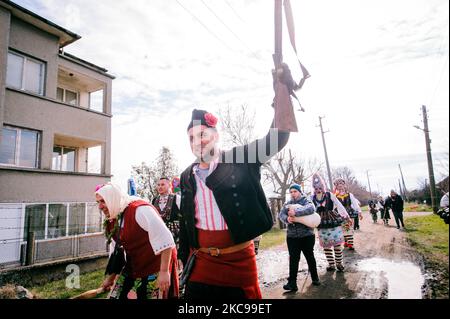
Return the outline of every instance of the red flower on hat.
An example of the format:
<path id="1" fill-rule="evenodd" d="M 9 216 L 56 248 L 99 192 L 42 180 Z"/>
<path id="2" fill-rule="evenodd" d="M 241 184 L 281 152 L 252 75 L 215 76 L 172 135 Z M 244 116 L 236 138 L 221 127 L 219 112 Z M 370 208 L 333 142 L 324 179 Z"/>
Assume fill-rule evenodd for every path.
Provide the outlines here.
<path id="1" fill-rule="evenodd" d="M 206 113 L 204 116 L 206 124 L 211 127 L 215 128 L 216 124 L 217 124 L 218 120 L 214 115 L 210 113 Z"/>

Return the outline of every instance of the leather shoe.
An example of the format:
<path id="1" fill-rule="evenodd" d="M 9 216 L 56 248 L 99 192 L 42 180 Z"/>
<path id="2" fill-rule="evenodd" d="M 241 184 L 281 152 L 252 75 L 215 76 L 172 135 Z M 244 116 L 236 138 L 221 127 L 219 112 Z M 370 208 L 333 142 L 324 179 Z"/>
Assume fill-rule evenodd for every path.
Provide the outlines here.
<path id="1" fill-rule="evenodd" d="M 284 291 L 285 290 L 292 291 L 297 291 L 298 289 L 297 285 L 293 283 L 289 282 L 283 286 Z"/>

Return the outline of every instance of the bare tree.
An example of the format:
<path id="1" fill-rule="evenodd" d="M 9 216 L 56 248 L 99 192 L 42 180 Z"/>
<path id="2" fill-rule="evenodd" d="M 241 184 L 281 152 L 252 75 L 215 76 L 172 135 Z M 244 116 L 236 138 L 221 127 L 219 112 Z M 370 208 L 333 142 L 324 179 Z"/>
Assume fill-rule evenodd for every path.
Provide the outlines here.
<path id="1" fill-rule="evenodd" d="M 239 107 L 232 107 L 229 105 L 225 108 L 220 110 L 219 115 L 221 119 L 221 126 L 224 134 L 222 136 L 222 144 L 226 147 L 231 147 L 239 145 L 244 145 L 249 143 L 255 139 L 254 132 L 254 124 L 256 113 L 257 112 L 249 110 L 248 105 L 242 105 Z"/>
<path id="2" fill-rule="evenodd" d="M 268 183 L 272 185 L 274 193 L 278 194 L 284 203 L 286 199 L 286 193 L 290 185 L 295 182 L 301 184 L 315 172 L 319 170 L 321 166 L 316 160 L 310 160 L 307 164 L 293 153 L 291 149 L 285 149 L 277 154 L 267 163 L 263 164 L 263 173 L 264 179 L 263 183 Z M 230 105 L 219 111 L 222 124 L 222 135 L 223 144 L 229 147 L 247 144 L 255 139 L 254 128 L 255 112 L 250 111 L 246 105 L 242 105 L 239 107 L 232 107 Z"/>
<path id="3" fill-rule="evenodd" d="M 418 178 L 417 181 L 417 186 L 419 187 L 413 190 L 409 193 L 409 197 L 411 201 L 416 202 L 422 204 L 425 200 L 426 204 L 431 205 L 431 194 L 429 184 L 426 179 Z"/>
<path id="4" fill-rule="evenodd" d="M 135 180 L 137 194 L 141 197 L 149 200 L 150 201 L 157 196 L 156 186 L 159 178 L 163 177 L 172 178 L 178 174 L 178 169 L 175 163 L 175 160 L 173 155 L 169 148 L 163 146 L 160 151 L 158 157 L 154 160 L 152 164 L 148 165 L 144 162 L 139 165 L 132 166 L 132 175 Z"/>
<path id="5" fill-rule="evenodd" d="M 138 196 L 149 201 L 153 199 L 154 195 L 155 183 L 156 175 L 152 167 L 144 162 L 139 165 L 132 165 L 132 175 L 135 181 L 136 187 L 136 191 Z"/>
<path id="6" fill-rule="evenodd" d="M 317 162 L 317 160 L 309 160 L 307 164 L 302 160 L 296 157 L 290 148 L 282 151 L 269 161 L 263 165 L 264 170 L 263 175 L 265 178 L 264 182 L 268 182 L 272 184 L 274 193 L 278 194 L 282 201 L 286 202 L 286 193 L 292 183 L 302 184 L 313 175 L 313 174 L 321 169 L 322 164 Z"/>

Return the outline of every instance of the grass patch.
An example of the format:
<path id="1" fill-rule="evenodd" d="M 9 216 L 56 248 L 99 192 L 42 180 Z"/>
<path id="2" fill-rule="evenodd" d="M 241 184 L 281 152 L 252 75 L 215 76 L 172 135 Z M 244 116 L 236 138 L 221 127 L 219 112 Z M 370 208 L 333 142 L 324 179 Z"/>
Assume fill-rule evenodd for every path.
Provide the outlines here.
<path id="1" fill-rule="evenodd" d="M 64 279 L 51 282 L 45 284 L 41 286 L 36 286 L 29 289 L 33 295 L 34 295 L 39 299 L 67 299 L 75 296 L 84 292 L 88 290 L 95 289 L 99 287 L 103 281 L 104 277 L 104 268 L 96 271 L 87 273 L 80 275 L 80 289 L 75 288 L 71 289 L 66 287 L 66 280 Z M 99 295 L 98 294 L 97 298 L 103 298 L 107 296 L 107 292 L 104 293 Z"/>
<path id="2" fill-rule="evenodd" d="M 411 245 L 424 257 L 425 268 L 427 272 L 432 274 L 432 279 L 427 280 L 430 291 L 428 297 L 435 299 L 449 299 L 449 265 L 448 261 L 449 253 L 449 232 L 448 225 L 438 216 L 434 214 L 432 215 L 411 217 L 407 218 L 406 224 L 407 228 L 407 238 Z"/>
<path id="3" fill-rule="evenodd" d="M 405 203 L 404 206 L 404 212 L 431 212 L 433 211 L 431 206 L 425 204 L 409 203 Z"/>
<path id="4" fill-rule="evenodd" d="M 269 231 L 263 234 L 260 243 L 260 249 L 265 249 L 282 244 L 286 241 L 286 230 L 282 230 L 278 228 L 274 227 Z"/>
<path id="5" fill-rule="evenodd" d="M 445 263 L 446 268 L 448 269 L 449 245 L 449 226 L 437 215 L 433 214 L 433 215 L 410 217 L 407 218 L 407 236 L 413 246 L 428 259 L 429 257 L 432 261 Z"/>

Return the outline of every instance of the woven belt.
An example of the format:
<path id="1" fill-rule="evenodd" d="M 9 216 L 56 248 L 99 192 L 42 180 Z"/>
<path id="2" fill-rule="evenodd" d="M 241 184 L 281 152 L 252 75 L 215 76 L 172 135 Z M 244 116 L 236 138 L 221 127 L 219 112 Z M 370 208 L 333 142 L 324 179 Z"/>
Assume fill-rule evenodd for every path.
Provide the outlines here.
<path id="1" fill-rule="evenodd" d="M 220 249 L 215 247 L 203 248 L 198 248 L 197 250 L 208 254 L 212 256 L 218 256 L 222 254 L 227 254 L 239 251 L 243 249 L 248 247 L 252 242 L 251 240 L 236 245 L 225 248 L 220 248 Z"/>

